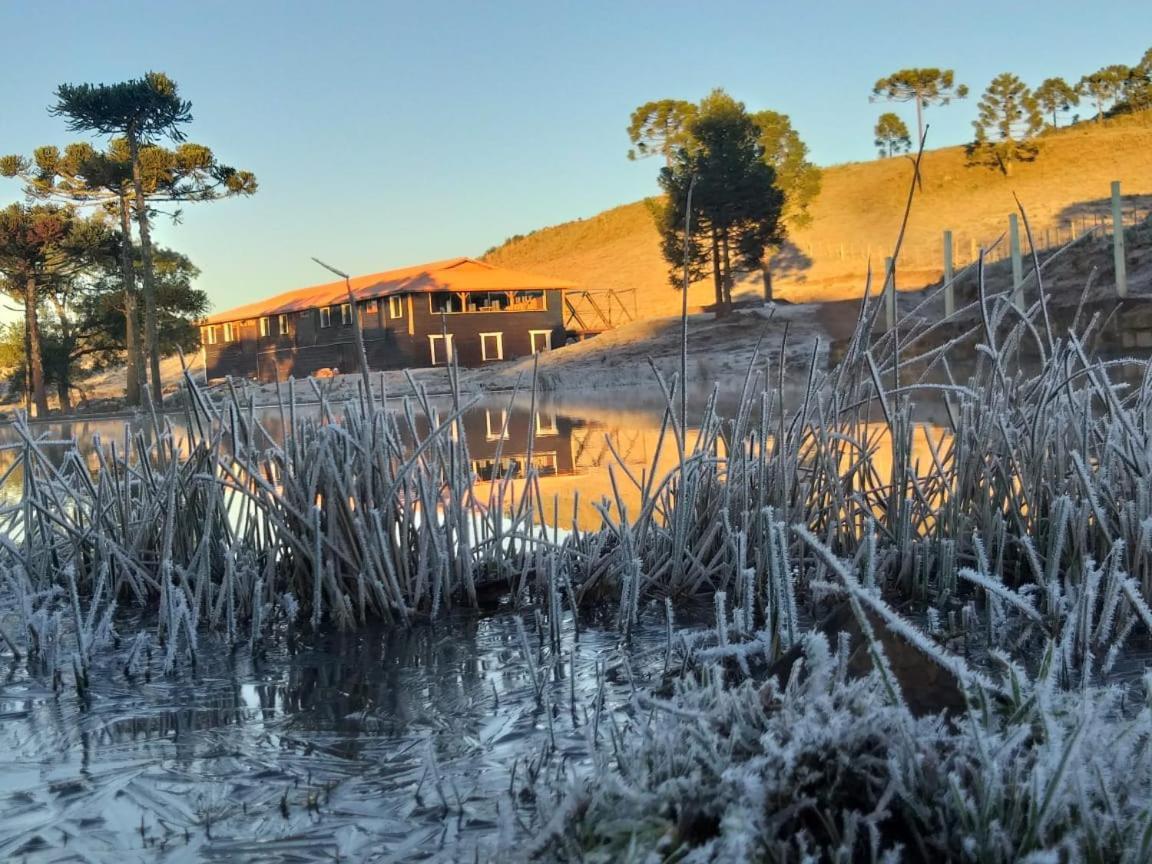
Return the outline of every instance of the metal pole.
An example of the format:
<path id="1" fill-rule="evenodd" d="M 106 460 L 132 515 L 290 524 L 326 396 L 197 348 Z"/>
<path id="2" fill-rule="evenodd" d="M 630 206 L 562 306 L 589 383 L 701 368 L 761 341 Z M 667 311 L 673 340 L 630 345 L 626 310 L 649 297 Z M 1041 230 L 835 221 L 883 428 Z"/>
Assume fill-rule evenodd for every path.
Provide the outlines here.
<path id="1" fill-rule="evenodd" d="M 1112 181 L 1111 188 L 1112 220 L 1115 280 L 1117 295 L 1121 298 L 1126 298 L 1128 291 L 1126 268 L 1125 241 L 1121 204 L 1121 186 L 1120 181 Z"/>
<path id="2" fill-rule="evenodd" d="M 943 236 L 944 276 L 944 296 L 945 318 L 953 315 L 955 311 L 955 296 L 953 283 L 954 275 L 953 246 L 953 236 L 951 230 L 945 230 Z"/>
<path id="3" fill-rule="evenodd" d="M 1011 263 L 1012 271 L 1012 293 L 1013 302 L 1019 309 L 1023 309 L 1024 298 L 1022 285 L 1023 279 L 1023 266 L 1021 252 L 1019 222 L 1018 215 L 1013 212 L 1009 217 Z"/>
<path id="4" fill-rule="evenodd" d="M 896 302 L 894 268 L 894 260 L 888 256 L 885 260 L 885 274 L 884 293 L 885 315 L 887 329 L 892 330 L 896 324 Z"/>

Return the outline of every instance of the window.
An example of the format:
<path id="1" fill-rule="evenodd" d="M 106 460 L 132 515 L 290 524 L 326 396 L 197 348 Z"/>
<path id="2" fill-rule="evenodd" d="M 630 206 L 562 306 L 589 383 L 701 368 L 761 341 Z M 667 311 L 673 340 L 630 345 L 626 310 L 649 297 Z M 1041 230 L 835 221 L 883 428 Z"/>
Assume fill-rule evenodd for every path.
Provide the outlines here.
<path id="1" fill-rule="evenodd" d="M 502 332 L 483 332 L 478 335 L 480 335 L 482 355 L 482 360 L 486 361 L 503 359 Z"/>
<path id="2" fill-rule="evenodd" d="M 429 295 L 430 311 L 434 313 L 453 314 L 465 312 L 470 313 L 477 313 L 533 311 L 543 311 L 547 308 L 545 291 L 487 291 L 460 293 L 456 292 L 436 292 Z"/>
<path id="3" fill-rule="evenodd" d="M 461 295 L 451 292 L 434 292 L 429 295 L 429 307 L 431 312 L 436 313 L 445 313 L 452 314 L 462 312 L 463 310 Z"/>
<path id="4" fill-rule="evenodd" d="M 377 300 L 373 299 L 368 301 L 364 304 L 364 311 L 366 315 L 374 315 L 378 313 L 378 304 Z"/>
<path id="5" fill-rule="evenodd" d="M 349 303 L 344 303 L 339 305 L 339 318 L 341 326 L 347 326 L 352 323 L 351 306 Z"/>
<path id="6" fill-rule="evenodd" d="M 228 343 L 236 340 L 235 325 L 232 323 L 225 323 L 223 326 L 223 342 Z"/>
<path id="7" fill-rule="evenodd" d="M 512 311 L 542 311 L 546 310 L 546 296 L 544 291 L 519 291 L 512 293 L 509 308 Z"/>
<path id="8" fill-rule="evenodd" d="M 441 335 L 429 335 L 431 361 L 433 366 L 446 364 L 453 359 L 454 353 L 453 336 L 449 333 L 447 336 Z"/>
<path id="9" fill-rule="evenodd" d="M 269 331 L 270 319 L 266 317 L 261 317 L 259 320 L 259 335 L 263 338 L 269 336 Z"/>
<path id="10" fill-rule="evenodd" d="M 554 436 L 559 434 L 556 421 L 556 415 L 552 413 L 537 412 L 535 419 L 535 427 L 536 435 L 540 437 L 545 437 Z"/>
<path id="11" fill-rule="evenodd" d="M 284 336 L 289 334 L 289 316 L 286 314 L 280 314 L 278 317 L 278 335 Z"/>
<path id="12" fill-rule="evenodd" d="M 509 307 L 510 299 L 508 292 L 474 292 L 467 295 L 467 312 L 494 312 L 503 311 Z"/>
<path id="13" fill-rule="evenodd" d="M 390 296 L 388 300 L 389 318 L 396 319 L 403 317 L 404 305 L 402 296 Z"/>
<path id="14" fill-rule="evenodd" d="M 551 340 L 552 333 L 551 330 L 529 330 L 531 354 L 535 354 L 552 349 Z"/>
<path id="15" fill-rule="evenodd" d="M 505 455 L 498 463 L 492 458 L 472 460 L 471 466 L 477 480 L 483 482 L 495 480 L 502 477 L 522 477 L 528 464 L 534 468 L 539 476 L 551 476 L 559 473 L 559 465 L 556 451 L 545 453 L 534 453 L 529 461 L 526 454 Z"/>
<path id="16" fill-rule="evenodd" d="M 331 311 L 330 307 L 321 307 L 319 310 L 319 325 L 321 329 L 327 328 L 331 326 Z"/>
<path id="17" fill-rule="evenodd" d="M 212 345 L 217 344 L 217 328 L 213 326 L 203 327 L 203 340 L 205 344 Z"/>
<path id="18" fill-rule="evenodd" d="M 498 411 L 487 409 L 485 411 L 486 429 L 486 441 L 493 441 L 503 438 L 508 439 L 507 420 L 507 411 L 502 409 Z"/>

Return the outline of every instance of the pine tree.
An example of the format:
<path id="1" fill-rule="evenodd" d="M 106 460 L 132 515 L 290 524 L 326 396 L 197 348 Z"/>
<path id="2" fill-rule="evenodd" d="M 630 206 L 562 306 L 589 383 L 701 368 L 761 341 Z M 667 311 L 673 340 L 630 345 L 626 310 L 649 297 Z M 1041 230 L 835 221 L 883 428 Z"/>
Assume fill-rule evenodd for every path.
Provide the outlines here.
<path id="1" fill-rule="evenodd" d="M 117 84 L 62 84 L 56 90 L 57 102 L 51 110 L 53 114 L 67 118 L 69 129 L 123 138 L 127 142 L 132 176 L 133 202 L 143 261 L 142 275 L 144 302 L 144 349 L 148 359 L 153 400 L 158 406 L 162 401 L 156 294 L 153 267 L 149 209 L 145 192 L 141 151 L 145 146 L 164 137 L 178 142 L 184 139 L 183 127 L 191 121 L 191 103 L 180 98 L 176 84 L 163 73 L 148 72 L 144 77 Z"/>
<path id="2" fill-rule="evenodd" d="M 909 152 L 911 145 L 911 140 L 907 126 L 895 113 L 887 112 L 879 117 L 874 130 L 875 138 L 874 142 L 881 157 L 891 157 L 897 154 Z"/>
<path id="3" fill-rule="evenodd" d="M 1113 64 L 1081 78 L 1078 87 L 1082 94 L 1091 98 L 1096 108 L 1095 120 L 1099 121 L 1103 118 L 1106 108 L 1112 104 L 1121 94 L 1132 70 L 1127 66 L 1120 64 Z"/>
<path id="4" fill-rule="evenodd" d="M 968 96 L 968 86 L 955 84 L 954 70 L 933 68 L 911 68 L 898 71 L 877 81 L 873 89 L 873 97 L 890 101 L 915 103 L 918 128 L 917 147 L 924 136 L 923 110 L 932 104 L 947 105 L 953 98 L 962 99 Z"/>
<path id="5" fill-rule="evenodd" d="M 673 285 L 680 285 L 685 259 L 689 263 L 690 278 L 697 279 L 712 272 L 718 315 L 730 310 L 735 271 L 762 268 L 766 250 L 780 239 L 784 197 L 759 142 L 761 131 L 743 105 L 719 89 L 701 101 L 697 114 L 686 127 L 690 139 L 673 153 L 670 164 L 661 171 L 660 184 L 666 195 L 666 205 L 659 209 L 658 220 L 664 255 L 671 268 L 670 275 Z M 693 237 L 684 236 L 687 193 L 694 180 L 692 211 Z"/>
<path id="6" fill-rule="evenodd" d="M 984 93 L 978 106 L 979 117 L 973 124 L 976 129 L 976 139 L 969 149 L 969 156 L 975 162 L 999 168 L 1005 175 L 1010 174 L 1012 163 L 1019 161 L 1032 161 L 1039 152 L 1034 138 L 1044 125 L 1036 98 L 1020 78 L 1010 73 L 1004 73 L 994 78 Z"/>
<path id="7" fill-rule="evenodd" d="M 1053 128 L 1058 128 L 1058 112 L 1067 112 L 1073 107 L 1079 104 L 1080 98 L 1077 90 L 1060 77 L 1051 77 L 1043 81 L 1036 89 L 1034 94 L 1040 108 L 1047 114 L 1051 116 L 1051 124 Z"/>

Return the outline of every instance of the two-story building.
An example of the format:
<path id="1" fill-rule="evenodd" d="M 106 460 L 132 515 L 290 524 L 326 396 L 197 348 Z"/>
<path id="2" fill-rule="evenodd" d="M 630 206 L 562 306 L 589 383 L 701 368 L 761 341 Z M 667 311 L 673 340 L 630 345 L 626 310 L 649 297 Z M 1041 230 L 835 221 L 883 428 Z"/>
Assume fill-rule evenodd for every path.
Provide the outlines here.
<path id="1" fill-rule="evenodd" d="M 349 287 L 343 280 L 300 289 L 213 315 L 201 324 L 207 376 L 211 379 L 229 375 L 271 381 L 305 377 L 325 368 L 354 373 L 358 366 L 352 315 L 359 315 L 369 366 L 375 370 L 443 365 L 455 358 L 461 366 L 472 366 L 529 355 L 561 346 L 565 336 L 563 311 L 565 291 L 576 287 L 572 282 L 498 267 L 464 257 L 352 278 Z"/>

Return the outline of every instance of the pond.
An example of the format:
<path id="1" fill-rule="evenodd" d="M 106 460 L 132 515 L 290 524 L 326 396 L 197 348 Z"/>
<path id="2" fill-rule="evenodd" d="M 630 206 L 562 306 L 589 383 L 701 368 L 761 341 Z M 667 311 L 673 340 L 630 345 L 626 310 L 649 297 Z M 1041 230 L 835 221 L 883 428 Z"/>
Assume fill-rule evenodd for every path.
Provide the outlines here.
<path id="1" fill-rule="evenodd" d="M 484 860 L 511 853 L 522 838 L 535 780 L 569 777 L 589 768 L 594 748 L 610 747 L 613 716 L 630 710 L 634 688 L 656 684 L 670 662 L 662 608 L 648 607 L 627 646 L 613 623 L 565 621 L 560 651 L 550 648 L 532 611 L 452 616 L 408 629 L 360 628 L 353 633 L 309 632 L 231 651 L 208 633 L 195 671 L 162 676 L 159 649 L 141 665 L 129 663 L 130 639 L 97 662 L 86 697 L 33 673 L 0 650 L 0 663 L 11 667 L 0 685 L 0 860 L 54 861 L 75 857 L 103 860 L 123 852 L 158 860 Z M 664 406 L 643 391 L 618 391 L 600 400 L 488 397 L 461 418 L 479 499 L 495 475 L 535 465 L 547 522 L 589 530 L 602 524 L 597 502 L 610 511 L 634 507 L 640 492 L 627 478 L 661 475 L 675 467 L 675 447 L 660 438 Z M 32 435 L 48 441 L 74 441 L 90 457 L 96 440 L 123 448 L 130 422 L 111 418 L 31 425 Z M 280 411 L 266 408 L 255 415 L 273 440 L 284 434 Z M 136 612 L 122 612 L 116 628 L 125 635 L 140 629 Z M 3 488 L 9 502 L 19 499 L 21 477 L 14 470 Z M 19 445 L 15 430 L 3 427 L 0 445 Z M 689 411 L 700 417 L 707 394 L 696 394 Z M 943 418 L 926 408 L 925 430 Z M 918 436 L 924 463 L 930 458 L 925 435 Z M 0 587 L 0 614 L 11 600 Z M 436 411 L 451 414 L 449 402 L 436 402 Z M 179 437 L 182 415 L 169 416 Z M 44 449 L 63 453 L 63 442 Z"/>
<path id="2" fill-rule="evenodd" d="M 529 666 L 516 615 L 505 612 L 485 617 L 467 616 L 408 629 L 362 629 L 353 634 L 329 634 L 263 649 L 203 651 L 207 659 L 193 675 L 126 678 L 123 651 L 103 662 L 84 701 L 46 681 L 12 673 L 0 686 L 0 860 L 109 860 L 119 852 L 164 861 L 225 860 L 265 861 L 491 859 L 521 835 L 515 824 L 531 799 L 533 777 L 577 774 L 590 765 L 590 748 L 610 746 L 611 715 L 626 709 L 633 687 L 650 686 L 665 668 L 665 632 L 662 626 L 640 627 L 626 648 L 612 629 L 567 627 L 559 653 L 541 646 L 528 617 Z"/>

